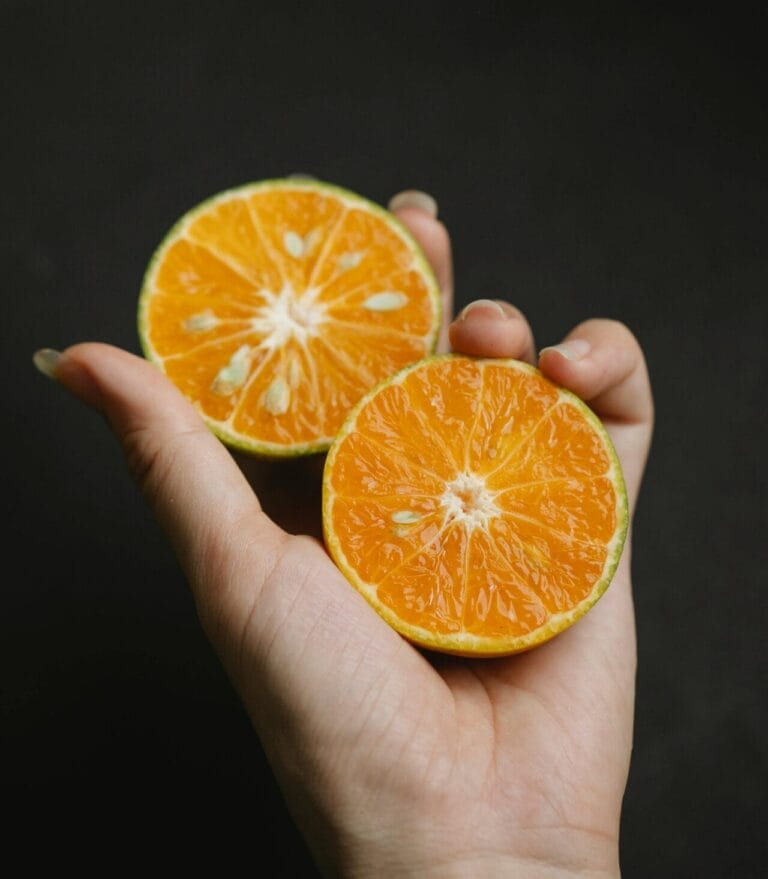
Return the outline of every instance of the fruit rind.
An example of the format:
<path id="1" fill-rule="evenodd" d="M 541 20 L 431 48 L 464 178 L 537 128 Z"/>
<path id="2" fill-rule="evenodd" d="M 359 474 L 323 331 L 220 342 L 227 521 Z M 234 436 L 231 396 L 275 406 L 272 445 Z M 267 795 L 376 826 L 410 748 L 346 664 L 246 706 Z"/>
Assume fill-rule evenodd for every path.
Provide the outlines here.
<path id="1" fill-rule="evenodd" d="M 147 311 L 153 288 L 153 280 L 164 253 L 179 236 L 183 228 L 218 202 L 250 195 L 256 192 L 280 189 L 290 189 L 333 194 L 345 201 L 361 206 L 384 221 L 406 241 L 427 286 L 433 309 L 432 327 L 425 339 L 427 351 L 431 354 L 436 348 L 442 317 L 442 299 L 438 282 L 431 266 L 423 250 L 410 231 L 396 216 L 380 205 L 347 188 L 320 180 L 287 177 L 259 180 L 228 188 L 212 195 L 186 211 L 170 228 L 152 254 L 143 275 L 137 309 L 137 327 L 140 349 L 144 357 L 164 372 L 162 358 L 157 355 L 149 341 Z M 213 433 L 227 446 L 256 457 L 271 459 L 281 459 L 299 457 L 326 452 L 335 437 L 322 437 L 312 441 L 287 445 L 248 439 L 242 435 L 229 430 L 220 423 L 200 412 L 201 416 Z"/>
<path id="2" fill-rule="evenodd" d="M 407 623 L 375 597 L 376 587 L 361 578 L 347 559 L 339 541 L 332 531 L 332 507 L 335 495 L 331 483 L 335 458 L 344 438 L 353 431 L 360 412 L 377 393 L 384 388 L 402 381 L 409 373 L 430 363 L 459 359 L 510 367 L 542 377 L 541 371 L 526 363 L 511 359 L 487 359 L 455 354 L 428 355 L 420 361 L 405 367 L 370 390 L 350 412 L 332 443 L 324 464 L 322 502 L 323 535 L 326 548 L 337 566 L 347 579 L 368 601 L 376 612 L 393 628 L 410 642 L 433 651 L 456 655 L 481 658 L 499 657 L 527 651 L 548 641 L 569 627 L 588 612 L 605 592 L 612 580 L 621 557 L 628 529 L 629 515 L 626 488 L 619 459 L 614 446 L 602 422 L 586 403 L 568 389 L 555 384 L 562 398 L 579 409 L 601 439 L 611 462 L 611 468 L 608 475 L 615 489 L 617 526 L 607 549 L 607 556 L 601 576 L 584 599 L 568 611 L 551 615 L 545 623 L 521 637 L 482 637 L 470 633 L 444 634 L 436 635 L 423 628 Z"/>

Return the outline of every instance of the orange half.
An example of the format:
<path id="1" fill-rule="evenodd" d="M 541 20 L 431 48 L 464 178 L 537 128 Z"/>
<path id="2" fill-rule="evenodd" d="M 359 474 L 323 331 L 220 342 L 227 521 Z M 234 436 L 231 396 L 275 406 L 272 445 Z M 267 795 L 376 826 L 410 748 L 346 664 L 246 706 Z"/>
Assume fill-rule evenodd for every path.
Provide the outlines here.
<path id="1" fill-rule="evenodd" d="M 159 246 L 148 267 L 139 300 L 138 329 L 142 350 L 194 404 L 211 429 L 227 444 L 262 456 L 286 456 L 326 450 L 349 411 L 372 386 L 434 350 L 440 319 L 439 288 L 431 268 L 410 232 L 388 211 L 348 190 L 315 180 L 283 179 L 253 183 L 218 194 L 184 215 Z"/>
<path id="2" fill-rule="evenodd" d="M 323 486 L 323 519 L 326 547 L 340 570 L 391 626 L 412 642 L 436 651 L 475 656 L 503 655 L 523 651 L 548 640 L 583 616 L 608 587 L 622 552 L 627 526 L 627 501 L 620 463 L 602 423 L 580 398 L 546 380 L 538 370 L 514 360 L 483 360 L 452 355 L 429 358 L 398 373 L 369 392 L 350 414 L 327 455 Z"/>

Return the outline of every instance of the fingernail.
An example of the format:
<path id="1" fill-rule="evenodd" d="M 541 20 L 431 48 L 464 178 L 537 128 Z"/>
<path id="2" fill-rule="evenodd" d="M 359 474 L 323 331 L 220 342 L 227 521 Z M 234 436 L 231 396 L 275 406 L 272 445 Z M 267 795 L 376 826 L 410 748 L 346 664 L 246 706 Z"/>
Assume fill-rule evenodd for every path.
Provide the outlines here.
<path id="1" fill-rule="evenodd" d="M 438 214 L 438 206 L 436 200 L 431 196 L 423 191 L 415 190 L 406 190 L 397 194 L 391 198 L 388 205 L 388 209 L 392 212 L 404 208 L 410 207 L 419 209 L 429 214 L 432 218 L 436 218 Z"/>
<path id="2" fill-rule="evenodd" d="M 558 345 L 546 347 L 539 352 L 539 358 L 546 352 L 554 351 L 569 360 L 576 361 L 583 359 L 591 350 L 591 345 L 588 341 L 581 339 L 572 339 Z"/>
<path id="3" fill-rule="evenodd" d="M 459 319 L 464 321 L 469 313 L 477 309 L 485 309 L 493 313 L 494 316 L 498 315 L 507 320 L 510 316 L 499 302 L 487 299 L 479 299 L 470 303 L 460 312 Z"/>
<path id="4" fill-rule="evenodd" d="M 58 351 L 48 348 L 44 348 L 37 351 L 33 354 L 33 364 L 42 374 L 51 379 L 56 380 L 56 373 L 57 367 L 62 358 L 62 354 Z"/>

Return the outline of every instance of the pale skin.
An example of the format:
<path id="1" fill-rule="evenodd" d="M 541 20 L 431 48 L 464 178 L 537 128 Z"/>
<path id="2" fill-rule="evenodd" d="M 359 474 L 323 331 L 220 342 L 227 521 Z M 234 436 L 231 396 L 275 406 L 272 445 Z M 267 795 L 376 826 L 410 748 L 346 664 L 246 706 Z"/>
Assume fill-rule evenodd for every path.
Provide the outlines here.
<path id="1" fill-rule="evenodd" d="M 293 464 L 256 462 L 229 452 L 161 372 L 140 357 L 101 343 L 82 343 L 43 358 L 43 369 L 88 405 L 101 412 L 122 445 L 129 468 L 173 546 L 191 585 L 201 623 L 248 713 L 293 816 L 323 875 L 351 877 L 531 877 L 619 877 L 618 834 L 632 741 L 636 655 L 630 572 L 631 527 L 621 563 L 607 592 L 584 618 L 543 646 L 518 656 L 488 660 L 461 659 L 418 651 L 393 631 L 339 573 L 318 539 L 320 457 Z M 592 318 L 574 328 L 560 345 L 539 350 L 523 313 L 505 301 L 478 300 L 443 328 L 440 348 L 485 357 L 512 357 L 527 361 L 586 400 L 607 426 L 621 460 L 633 513 L 652 435 L 653 403 L 643 354 L 631 331 L 616 321 Z M 408 191 L 389 204 L 421 244 L 441 284 L 445 315 L 453 315 L 450 240 L 430 199 Z"/>

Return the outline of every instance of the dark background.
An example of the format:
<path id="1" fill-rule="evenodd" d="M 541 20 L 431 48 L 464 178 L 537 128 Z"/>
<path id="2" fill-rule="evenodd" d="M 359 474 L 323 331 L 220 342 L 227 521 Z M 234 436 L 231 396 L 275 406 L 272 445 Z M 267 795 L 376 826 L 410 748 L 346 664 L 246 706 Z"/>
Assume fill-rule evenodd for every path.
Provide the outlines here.
<path id="1" fill-rule="evenodd" d="M 24 852 L 29 869 L 41 859 L 107 876 L 128 858 L 182 869 L 218 862 L 217 876 L 239 861 L 257 874 L 265 858 L 277 858 L 279 875 L 316 875 L 284 807 L 253 731 L 200 629 L 178 564 L 128 476 L 115 442 L 99 418 L 33 371 L 32 350 L 97 338 L 137 352 L 136 299 L 148 256 L 178 216 L 205 197 L 232 185 L 293 172 L 311 173 L 384 203 L 401 188 L 423 188 L 434 195 L 454 241 L 457 307 L 478 296 L 507 297 L 527 311 L 541 347 L 587 316 L 615 317 L 632 327 L 647 352 L 659 420 L 636 519 L 634 564 L 639 643 L 636 743 L 624 810 L 622 856 L 624 878 L 764 876 L 768 758 L 765 435 L 767 392 L 768 160 L 763 17 L 630 10 L 619 5 L 465 4 L 462 12 L 440 3 L 379 4 L 0 2 L 3 317 L 5 566 L 0 635 L 2 658 L 3 793 L 15 812 L 3 835 Z"/>

